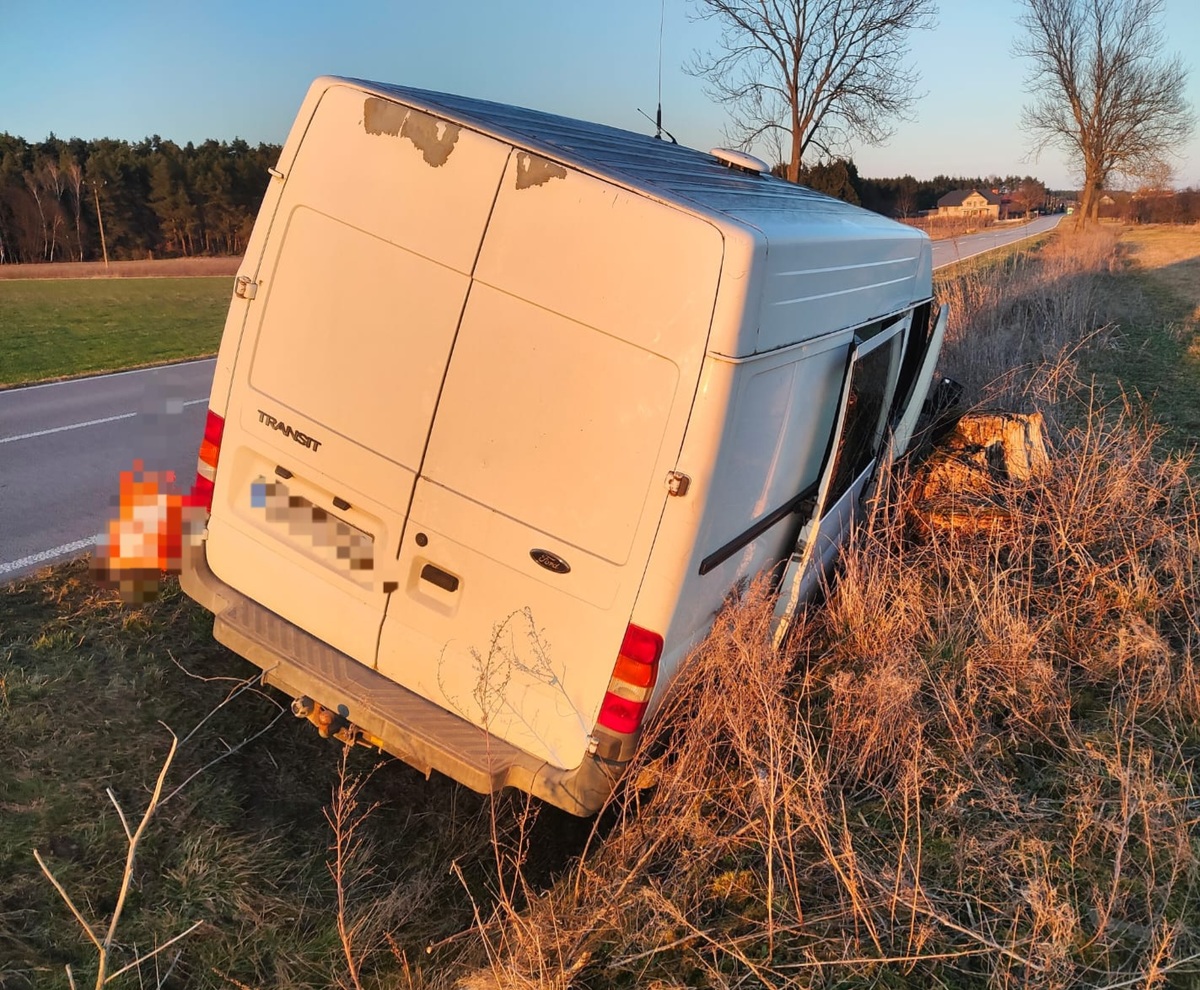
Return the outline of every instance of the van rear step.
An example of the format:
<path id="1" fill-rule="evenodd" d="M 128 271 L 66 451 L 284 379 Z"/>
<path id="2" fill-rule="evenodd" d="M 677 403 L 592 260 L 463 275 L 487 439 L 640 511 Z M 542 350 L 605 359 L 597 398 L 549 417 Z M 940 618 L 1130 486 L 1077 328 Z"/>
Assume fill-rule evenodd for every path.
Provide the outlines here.
<path id="1" fill-rule="evenodd" d="M 542 766 L 516 748 L 426 700 L 326 644 L 258 604 L 244 598 L 215 618 L 214 638 L 264 668 L 264 681 L 295 697 L 309 697 L 338 712 L 351 723 L 384 741 L 385 748 L 427 775 L 435 768 L 484 794 L 504 787 L 510 768 L 519 763 L 529 763 L 532 773 Z"/>
<path id="2" fill-rule="evenodd" d="M 562 770 L 541 761 L 421 697 L 344 654 L 231 588 L 211 572 L 202 545 L 185 547 L 185 564 L 179 580 L 184 592 L 215 614 L 213 637 L 263 670 L 265 682 L 297 698 L 309 698 L 338 713 L 364 732 L 381 740 L 384 749 L 427 775 L 434 769 L 485 795 L 509 786 L 520 788 L 579 816 L 593 815 L 606 802 L 627 763 L 588 755 L 576 770 Z"/>

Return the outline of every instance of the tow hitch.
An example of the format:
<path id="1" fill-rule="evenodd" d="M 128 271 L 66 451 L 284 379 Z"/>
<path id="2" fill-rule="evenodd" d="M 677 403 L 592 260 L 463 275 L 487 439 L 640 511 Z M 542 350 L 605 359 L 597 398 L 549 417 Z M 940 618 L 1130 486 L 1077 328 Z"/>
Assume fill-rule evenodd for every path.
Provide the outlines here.
<path id="1" fill-rule="evenodd" d="M 335 710 L 324 707 L 305 695 L 294 700 L 291 705 L 292 713 L 298 718 L 306 719 L 316 726 L 321 737 L 336 739 L 348 745 L 360 745 L 370 748 L 383 750 L 383 741 L 350 722 L 348 718 L 348 711 L 343 708 Z"/>

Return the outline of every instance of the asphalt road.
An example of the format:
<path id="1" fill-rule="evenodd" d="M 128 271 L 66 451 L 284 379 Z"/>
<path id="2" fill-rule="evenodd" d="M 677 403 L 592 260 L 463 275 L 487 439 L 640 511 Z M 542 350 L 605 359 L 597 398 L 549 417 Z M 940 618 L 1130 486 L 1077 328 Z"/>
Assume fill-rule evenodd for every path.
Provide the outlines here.
<path id="1" fill-rule="evenodd" d="M 1028 224 L 1015 225 L 1011 227 L 998 225 L 980 233 L 933 242 L 933 263 L 935 270 L 980 254 L 1038 235 L 1056 227 L 1062 218 L 1060 214 L 1040 217 Z"/>
<path id="2" fill-rule="evenodd" d="M 47 564 L 87 552 L 114 512 L 120 474 L 141 459 L 146 470 L 175 472 L 180 491 L 191 487 L 214 363 L 211 359 L 161 367 L 0 391 L 0 583 L 26 575 Z M 1042 217 L 1030 224 L 933 243 L 934 267 L 939 268 L 1053 228 L 1060 217 Z"/>
<path id="3" fill-rule="evenodd" d="M 194 479 L 214 361 L 206 360 L 0 391 L 0 583 L 28 574 L 41 566 L 88 551 L 115 511 L 120 475 L 142 459 L 146 470 L 174 471 L 180 491 L 189 490 Z"/>

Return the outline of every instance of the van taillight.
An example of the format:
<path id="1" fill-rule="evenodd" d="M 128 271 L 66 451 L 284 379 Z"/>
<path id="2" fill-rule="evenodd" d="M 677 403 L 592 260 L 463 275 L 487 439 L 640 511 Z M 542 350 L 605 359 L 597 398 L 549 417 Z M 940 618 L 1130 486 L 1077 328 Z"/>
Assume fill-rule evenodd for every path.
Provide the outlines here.
<path id="1" fill-rule="evenodd" d="M 192 500 L 194 504 L 202 505 L 207 511 L 211 510 L 216 471 L 224 427 L 224 419 L 209 409 L 207 413 L 203 437 L 198 456 L 197 473 L 192 493 Z"/>
<path id="2" fill-rule="evenodd" d="M 658 664 L 663 648 L 663 637 L 630 623 L 627 629 L 598 718 L 598 724 L 612 731 L 625 734 L 636 733 L 641 727 L 657 677 Z"/>

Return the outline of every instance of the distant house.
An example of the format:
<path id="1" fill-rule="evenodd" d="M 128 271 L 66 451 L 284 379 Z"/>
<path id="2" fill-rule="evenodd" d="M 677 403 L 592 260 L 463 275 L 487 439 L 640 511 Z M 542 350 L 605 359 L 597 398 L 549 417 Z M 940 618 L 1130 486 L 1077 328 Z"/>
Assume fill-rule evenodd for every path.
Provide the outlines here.
<path id="1" fill-rule="evenodd" d="M 963 189 L 953 191 L 940 198 L 937 204 L 939 217 L 971 217 L 999 219 L 1001 206 L 1001 195 L 990 190 Z"/>

